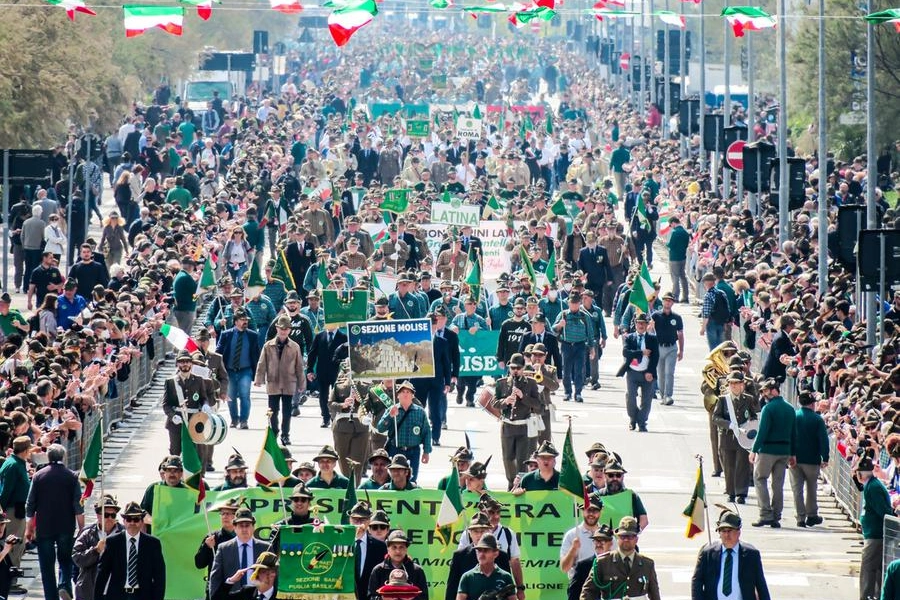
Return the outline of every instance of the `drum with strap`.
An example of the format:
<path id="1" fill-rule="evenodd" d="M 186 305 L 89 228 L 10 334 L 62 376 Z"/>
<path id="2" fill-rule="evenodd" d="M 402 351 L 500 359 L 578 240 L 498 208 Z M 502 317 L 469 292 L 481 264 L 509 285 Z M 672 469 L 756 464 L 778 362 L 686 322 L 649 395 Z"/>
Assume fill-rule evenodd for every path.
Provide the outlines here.
<path id="1" fill-rule="evenodd" d="M 228 425 L 226 419 L 217 413 L 198 412 L 191 417 L 188 424 L 188 429 L 191 440 L 198 444 L 211 445 L 221 444 L 225 438 L 228 432 Z"/>
<path id="2" fill-rule="evenodd" d="M 500 409 L 493 404 L 495 395 L 490 386 L 484 386 L 477 397 L 477 402 L 480 407 L 499 421 L 502 416 Z"/>

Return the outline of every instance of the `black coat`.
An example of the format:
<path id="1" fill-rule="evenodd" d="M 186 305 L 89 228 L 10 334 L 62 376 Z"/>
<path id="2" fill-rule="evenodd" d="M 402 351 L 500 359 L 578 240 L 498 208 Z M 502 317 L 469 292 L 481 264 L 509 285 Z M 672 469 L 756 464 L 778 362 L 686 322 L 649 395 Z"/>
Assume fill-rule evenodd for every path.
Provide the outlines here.
<path id="1" fill-rule="evenodd" d="M 363 565 L 361 575 L 359 569 L 356 569 L 355 578 L 355 592 L 357 600 L 366 600 L 368 592 L 368 584 L 372 571 L 380 564 L 384 562 L 387 551 L 386 543 L 366 533 L 366 546 L 365 561 Z"/>
<path id="2" fill-rule="evenodd" d="M 586 276 L 586 287 L 593 290 L 602 290 L 605 286 L 607 282 L 612 280 L 613 276 L 606 249 L 598 245 L 594 248 L 585 247 L 580 251 L 577 264 L 578 268 L 584 272 Z"/>
<path id="3" fill-rule="evenodd" d="M 390 574 L 394 569 L 389 559 L 385 559 L 382 563 L 378 564 L 373 570 L 368 583 L 368 600 L 381 600 L 381 596 L 376 591 L 388 582 Z M 414 600 L 428 600 L 428 583 L 423 569 L 417 564 L 407 557 L 402 567 L 407 573 L 409 584 L 414 585 L 422 591 Z"/>
<path id="4" fill-rule="evenodd" d="M 692 600 L 716 600 L 723 548 L 721 542 L 716 542 L 705 546 L 700 551 L 692 579 Z M 740 541 L 738 561 L 738 580 L 742 597 L 746 599 L 771 600 L 765 579 L 759 551 L 755 547 Z"/>
<path id="5" fill-rule="evenodd" d="M 323 331 L 315 336 L 308 356 L 307 367 L 307 372 L 314 372 L 320 381 L 329 385 L 333 384 L 336 380 L 339 370 L 340 361 L 347 356 L 347 336 L 342 331 L 337 330 L 332 341 L 328 341 L 328 331 Z"/>
<path id="6" fill-rule="evenodd" d="M 458 377 L 460 372 L 461 358 L 458 334 L 455 332 L 445 327 L 444 332 L 444 337 L 446 338 L 450 356 L 451 370 L 451 377 Z"/>
<path id="7" fill-rule="evenodd" d="M 316 260 L 315 249 L 315 245 L 309 241 L 304 241 L 302 250 L 295 241 L 288 244 L 285 250 L 285 257 L 287 261 L 289 269 L 294 280 L 295 288 L 300 293 L 305 293 L 302 288 L 303 281 L 307 271 L 311 265 Z"/>
<path id="8" fill-rule="evenodd" d="M 786 354 L 792 356 L 797 353 L 787 333 L 783 331 L 779 331 L 773 337 L 770 349 L 765 363 L 763 367 L 762 373 L 765 378 L 773 378 L 782 383 L 786 377 L 786 366 L 780 362 L 780 357 Z"/>
<path id="9" fill-rule="evenodd" d="M 593 556 L 579 561 L 575 564 L 574 573 L 570 578 L 567 590 L 567 600 L 579 600 L 581 595 L 582 590 L 584 583 L 590 575 L 595 558 Z"/>
<path id="10" fill-rule="evenodd" d="M 257 586 L 248 585 L 234 591 L 230 592 L 228 596 L 227 595 L 228 600 L 255 600 L 258 596 L 259 592 Z M 270 598 L 270 600 L 277 600 L 277 588 Z"/>
<path id="11" fill-rule="evenodd" d="M 546 364 L 552 364 L 560 373 L 562 370 L 562 362 L 558 339 L 556 335 L 547 330 L 542 334 L 543 338 L 542 342 L 547 350 L 547 359 Z M 523 352 L 526 346 L 537 343 L 537 336 L 533 333 L 526 333 L 520 343 L 519 352 Z"/>
<path id="12" fill-rule="evenodd" d="M 127 563 L 126 534 L 124 531 L 108 537 L 105 550 L 100 559 L 95 589 L 97 600 L 125 600 L 125 589 L 127 574 Z M 138 589 L 136 593 L 136 600 L 164 600 L 166 585 L 166 573 L 164 560 L 159 539 L 141 532 L 138 543 L 138 567 L 137 571 Z"/>
<path id="13" fill-rule="evenodd" d="M 630 333 L 623 338 L 623 355 L 625 360 L 617 375 L 621 377 L 628 371 L 630 362 L 634 360 L 640 361 L 644 354 L 640 348 L 637 333 Z M 644 342 L 645 348 L 651 350 L 649 358 L 649 363 L 646 372 L 652 373 L 655 379 L 659 356 L 659 348 L 658 341 L 655 335 L 646 332 Z"/>

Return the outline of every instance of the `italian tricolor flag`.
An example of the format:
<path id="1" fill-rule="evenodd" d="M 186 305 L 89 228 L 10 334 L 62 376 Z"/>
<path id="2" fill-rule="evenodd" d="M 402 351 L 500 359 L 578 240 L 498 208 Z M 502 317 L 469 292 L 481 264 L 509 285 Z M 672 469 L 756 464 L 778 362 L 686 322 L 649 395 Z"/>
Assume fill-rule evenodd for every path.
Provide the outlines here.
<path id="1" fill-rule="evenodd" d="M 301 12 L 304 9 L 298 0 L 270 0 L 270 4 L 271 8 L 277 11 L 288 14 L 292 14 Z"/>
<path id="2" fill-rule="evenodd" d="M 691 538 L 701 533 L 705 530 L 705 486 L 702 469 L 702 465 L 698 467 L 695 486 L 690 503 L 683 511 L 683 515 L 689 519 L 688 526 L 686 532 L 686 537 Z"/>
<path id="3" fill-rule="evenodd" d="M 452 527 L 459 519 L 463 512 L 463 506 L 460 487 L 458 468 L 454 465 L 445 489 L 442 500 L 436 520 L 436 529 L 437 535 L 441 538 L 446 546 L 452 538 Z"/>
<path id="4" fill-rule="evenodd" d="M 135 37 L 154 27 L 159 28 L 171 34 L 181 36 L 183 31 L 184 9 L 178 7 L 125 5 L 124 10 L 124 23 L 126 31 L 126 37 Z"/>
<path id="5" fill-rule="evenodd" d="M 337 46 L 342 46 L 346 44 L 355 32 L 371 22 L 378 11 L 377 6 L 374 0 L 343 0 L 339 2 L 333 2 L 334 9 L 328 18 L 329 30 Z"/>
<path id="6" fill-rule="evenodd" d="M 290 476 L 290 470 L 284 457 L 284 453 L 278 444 L 275 433 L 270 427 L 267 427 L 264 444 L 256 464 L 255 473 L 256 481 L 260 484 L 266 486 L 276 485 L 282 482 Z"/>
<path id="7" fill-rule="evenodd" d="M 656 14 L 663 23 L 683 29 L 686 27 L 686 22 L 684 17 L 671 11 L 657 11 Z"/>
<path id="8" fill-rule="evenodd" d="M 735 37 L 743 37 L 745 31 L 754 31 L 769 28 L 773 28 L 777 25 L 775 19 L 761 8 L 752 6 L 737 6 L 733 7 L 725 7 L 721 13 L 732 27 Z"/>
<path id="9" fill-rule="evenodd" d="M 85 454 L 81 470 L 79 476 L 80 481 L 85 485 L 81 500 L 82 505 L 92 494 L 94 485 L 94 480 L 100 475 L 103 444 L 103 438 L 102 419 L 99 424 L 95 429 L 89 445 Z"/>
<path id="10" fill-rule="evenodd" d="M 186 4 L 192 5 L 197 7 L 197 15 L 203 20 L 208 20 L 211 16 L 213 0 L 179 0 Z M 202 208 L 197 212 L 201 212 L 199 219 L 203 219 L 203 208 Z"/>
<path id="11" fill-rule="evenodd" d="M 63 7 L 66 11 L 67 15 L 70 20 L 74 21 L 76 12 L 92 15 L 96 16 L 96 13 L 84 4 L 83 0 L 46 0 L 52 5 Z"/>
<path id="12" fill-rule="evenodd" d="M 897 32 L 900 33 L 900 8 L 895 8 L 869 14 L 864 17 L 866 21 L 874 24 L 889 23 L 893 23 Z"/>
<path id="13" fill-rule="evenodd" d="M 199 350 L 199 346 L 195 340 L 189 336 L 186 332 L 179 328 L 164 322 L 159 331 L 166 339 L 170 343 L 179 351 L 186 350 L 191 353 L 195 352 Z"/>

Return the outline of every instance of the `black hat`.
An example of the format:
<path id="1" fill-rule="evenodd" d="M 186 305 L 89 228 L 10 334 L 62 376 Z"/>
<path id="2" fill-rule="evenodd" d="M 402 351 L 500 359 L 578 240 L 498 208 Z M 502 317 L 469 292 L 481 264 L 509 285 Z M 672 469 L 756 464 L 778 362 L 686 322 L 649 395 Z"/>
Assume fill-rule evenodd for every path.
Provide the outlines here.
<path id="1" fill-rule="evenodd" d="M 604 444 L 600 442 L 595 442 L 590 446 L 586 452 L 586 457 L 590 458 L 595 454 L 599 452 L 606 452 L 606 448 Z"/>
<path id="2" fill-rule="evenodd" d="M 461 461 L 466 462 L 470 462 L 474 460 L 474 455 L 470 449 L 466 447 L 459 447 L 454 453 L 451 457 L 451 462 L 457 462 Z"/>
<path id="3" fill-rule="evenodd" d="M 336 461 L 339 460 L 339 455 L 331 445 L 325 445 L 316 456 L 313 457 L 313 461 L 318 461 L 321 459 L 331 459 Z"/>
<path id="4" fill-rule="evenodd" d="M 211 335 L 207 328 L 201 328 L 196 336 L 197 341 L 208 341 L 211 339 Z"/>
<path id="5" fill-rule="evenodd" d="M 311 500 L 313 497 L 313 493 L 309 489 L 305 483 L 301 481 L 293 489 L 291 495 L 288 499 L 306 498 Z"/>
<path id="6" fill-rule="evenodd" d="M 773 389 L 780 390 L 780 383 L 774 378 L 768 378 L 762 382 L 761 387 L 764 390 Z"/>
<path id="7" fill-rule="evenodd" d="M 256 562 L 250 567 L 256 570 L 261 569 L 266 569 L 273 570 L 278 569 L 279 565 L 278 556 L 271 552 L 265 551 L 258 556 Z"/>
<path id="8" fill-rule="evenodd" d="M 620 462 L 614 458 L 610 458 L 607 462 L 604 471 L 606 473 L 620 473 L 624 474 L 628 472 L 622 467 Z"/>
<path id="9" fill-rule="evenodd" d="M 137 502 L 131 501 L 126 506 L 122 514 L 123 517 L 138 517 L 143 518 L 146 513 Z"/>
<path id="10" fill-rule="evenodd" d="M 404 469 L 411 472 L 411 469 L 408 458 L 404 455 L 400 454 L 396 454 L 393 458 L 391 462 L 388 466 L 388 470 L 400 469 Z"/>
<path id="11" fill-rule="evenodd" d="M 247 465 L 243 458 L 241 454 L 236 452 L 229 457 L 225 467 L 226 471 L 233 469 L 246 469 Z"/>
<path id="12" fill-rule="evenodd" d="M 613 529 L 607 524 L 601 524 L 595 532 L 591 535 L 591 539 L 596 540 L 612 540 L 614 533 Z"/>
<path id="13" fill-rule="evenodd" d="M 219 512 L 222 510 L 227 510 L 236 511 L 241 507 L 242 498 L 238 497 L 230 498 L 210 508 L 210 512 Z"/>
<path id="14" fill-rule="evenodd" d="M 499 550 L 499 549 L 496 537 L 491 533 L 487 533 L 483 535 L 478 543 L 474 545 L 474 549 L 491 550 Z"/>
<path id="15" fill-rule="evenodd" d="M 491 525 L 489 516 L 483 512 L 477 512 L 473 517 L 467 527 L 467 530 L 478 529 L 493 529 L 492 525 Z"/>
<path id="16" fill-rule="evenodd" d="M 389 533 L 386 540 L 386 544 L 390 545 L 394 543 L 400 543 L 404 544 L 409 547 L 410 541 L 402 530 L 396 529 Z"/>
<path id="17" fill-rule="evenodd" d="M 390 526 L 390 522 L 389 518 L 387 514 L 384 510 L 375 510 L 370 519 L 369 525 L 379 525 Z"/>
<path id="18" fill-rule="evenodd" d="M 374 460 L 380 458 L 390 462 L 390 456 L 388 452 L 383 448 L 376 448 L 369 457 L 367 461 L 370 465 Z"/>
<path id="19" fill-rule="evenodd" d="M 722 529 L 741 529 L 742 525 L 741 517 L 735 512 L 726 509 L 721 512 L 716 524 L 716 530 L 718 531 Z"/>
<path id="20" fill-rule="evenodd" d="M 237 524 L 243 522 L 249 522 L 255 524 L 256 520 L 251 510 L 247 506 L 242 506 L 236 510 L 235 516 L 232 523 Z"/>
<path id="21" fill-rule="evenodd" d="M 513 367 L 525 367 L 525 359 L 522 353 L 513 353 L 509 360 L 508 366 Z"/>
<path id="22" fill-rule="evenodd" d="M 486 479 L 487 475 L 487 467 L 491 459 L 491 456 L 483 463 L 476 461 L 471 463 L 467 471 L 462 473 L 476 479 Z"/>
<path id="23" fill-rule="evenodd" d="M 183 464 L 181 459 L 179 456 L 171 455 L 166 457 L 163 461 L 160 466 L 160 470 L 175 469 L 179 470 L 183 470 Z"/>
<path id="24" fill-rule="evenodd" d="M 649 323 L 650 320 L 648 315 L 645 313 L 641 313 L 635 317 L 635 322 L 638 323 Z"/>
<path id="25" fill-rule="evenodd" d="M 349 510 L 349 516 L 352 517 L 364 519 L 370 519 L 372 515 L 371 507 L 368 502 L 364 501 L 359 501 Z"/>
<path id="26" fill-rule="evenodd" d="M 100 512 L 106 509 L 111 509 L 118 513 L 120 509 L 116 500 L 113 496 L 109 494 L 105 494 L 101 499 L 95 506 L 95 511 Z"/>
<path id="27" fill-rule="evenodd" d="M 604 504 L 602 498 L 599 494 L 595 492 L 587 496 L 588 501 L 587 508 L 594 508 L 602 511 Z"/>
<path id="28" fill-rule="evenodd" d="M 559 456 L 559 453 L 554 446 L 549 440 L 545 440 L 538 448 L 535 453 L 538 457 L 544 456 L 555 457 Z"/>

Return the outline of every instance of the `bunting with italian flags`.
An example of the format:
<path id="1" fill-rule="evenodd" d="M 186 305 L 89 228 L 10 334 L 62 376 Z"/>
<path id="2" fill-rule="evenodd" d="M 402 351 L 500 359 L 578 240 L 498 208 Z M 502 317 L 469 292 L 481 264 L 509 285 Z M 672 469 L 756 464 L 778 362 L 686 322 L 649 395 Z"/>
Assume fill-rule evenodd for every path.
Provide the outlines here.
<path id="1" fill-rule="evenodd" d="M 334 8 L 327 21 L 331 35 L 337 46 L 341 47 L 347 43 L 355 32 L 371 22 L 379 10 L 374 0 L 332 0 L 323 6 Z"/>
<path id="2" fill-rule="evenodd" d="M 867 22 L 875 24 L 889 23 L 893 23 L 897 32 L 900 33 L 900 8 L 893 8 L 869 14 L 863 17 Z"/>
<path id="3" fill-rule="evenodd" d="M 671 11 L 658 11 L 654 14 L 659 17 L 662 22 L 668 25 L 684 29 L 686 28 L 686 22 L 684 17 Z"/>
<path id="4" fill-rule="evenodd" d="M 126 37 L 134 37 L 142 34 L 150 28 L 159 28 L 173 35 L 182 36 L 184 15 L 184 8 L 155 5 L 151 6 L 127 5 L 123 7 L 124 13 L 124 24 L 126 32 Z"/>
<path id="5" fill-rule="evenodd" d="M 304 9 L 298 0 L 270 0 L 270 5 L 272 9 L 286 14 L 293 14 L 301 12 Z"/>
<path id="6" fill-rule="evenodd" d="M 52 5 L 59 6 L 65 9 L 69 20 L 74 21 L 76 12 L 96 16 L 96 13 L 84 4 L 83 0 L 46 0 Z"/>
<path id="7" fill-rule="evenodd" d="M 774 18 L 760 7 L 750 6 L 735 6 L 724 8 L 721 13 L 732 27 L 733 32 L 735 37 L 743 37 L 745 31 L 754 31 L 776 27 L 776 22 Z"/>
<path id="8" fill-rule="evenodd" d="M 196 6 L 198 17 L 203 20 L 207 20 L 211 17 L 213 0 L 180 0 L 181 3 Z"/>
<path id="9" fill-rule="evenodd" d="M 686 532 L 686 537 L 690 539 L 701 533 L 705 530 L 705 509 L 706 505 L 705 494 L 705 485 L 703 475 L 702 464 L 698 466 L 695 485 L 690 502 L 684 510 L 682 514 L 688 518 L 688 524 Z"/>
<path id="10" fill-rule="evenodd" d="M 80 500 L 82 504 L 92 495 L 94 486 L 95 479 L 101 474 L 102 468 L 103 435 L 102 426 L 103 422 L 101 418 L 100 423 L 95 429 L 89 445 L 85 453 L 83 462 L 79 477 L 80 481 L 84 484 L 84 490 Z"/>

